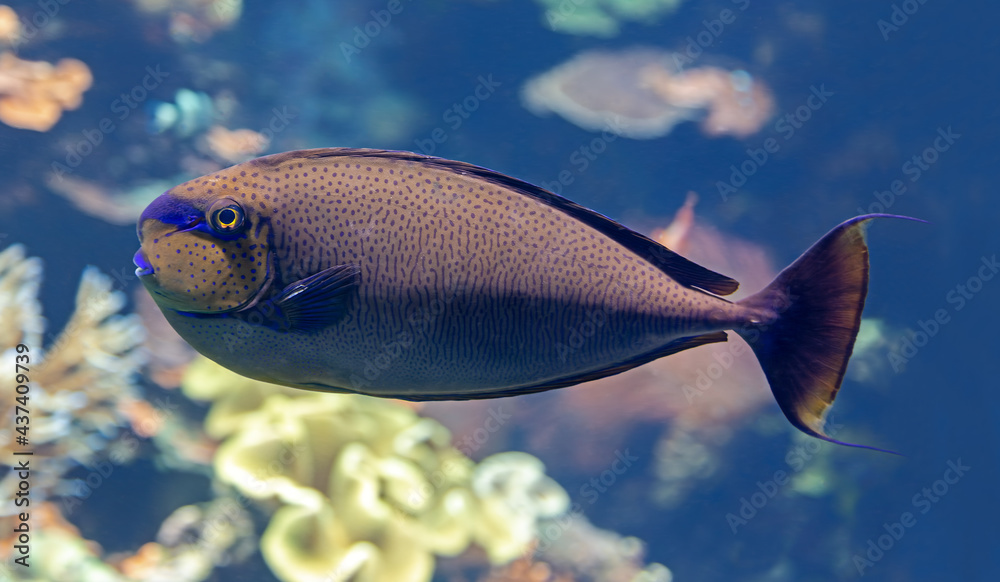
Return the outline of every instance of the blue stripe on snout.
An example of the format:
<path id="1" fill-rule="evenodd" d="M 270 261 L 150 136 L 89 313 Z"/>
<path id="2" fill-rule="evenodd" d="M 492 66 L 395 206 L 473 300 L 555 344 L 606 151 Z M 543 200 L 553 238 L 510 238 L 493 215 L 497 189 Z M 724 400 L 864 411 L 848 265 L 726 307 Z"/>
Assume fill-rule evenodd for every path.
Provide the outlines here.
<path id="1" fill-rule="evenodd" d="M 203 213 L 185 201 L 166 192 L 158 197 L 146 207 L 140 216 L 137 226 L 137 231 L 141 242 L 142 238 L 142 225 L 148 219 L 154 219 L 166 224 L 187 225 L 201 217 Z"/>

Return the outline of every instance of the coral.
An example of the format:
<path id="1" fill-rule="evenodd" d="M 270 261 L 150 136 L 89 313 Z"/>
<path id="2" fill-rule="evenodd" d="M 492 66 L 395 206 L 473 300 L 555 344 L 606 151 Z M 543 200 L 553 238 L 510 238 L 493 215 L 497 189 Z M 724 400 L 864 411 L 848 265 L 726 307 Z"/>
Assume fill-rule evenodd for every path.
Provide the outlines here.
<path id="1" fill-rule="evenodd" d="M 669 54 L 650 49 L 631 49 L 619 52 L 591 51 L 580 53 L 567 62 L 529 80 L 523 87 L 522 100 L 526 108 L 538 115 L 554 112 L 578 126 L 591 131 L 607 131 L 635 139 L 647 139 L 661 136 L 670 132 L 674 125 L 696 115 L 693 109 L 673 106 L 641 83 L 640 73 L 651 66 L 668 66 Z"/>
<path id="2" fill-rule="evenodd" d="M 572 514 L 568 517 L 544 521 L 540 527 L 546 534 L 533 550 L 503 567 L 495 568 L 479 578 L 479 582 L 671 582 L 672 572 L 660 563 L 643 564 L 644 543 L 633 537 L 625 537 L 596 527 L 580 514 Z"/>
<path id="3" fill-rule="evenodd" d="M 707 109 L 708 113 L 702 122 L 702 128 L 705 134 L 710 136 L 731 135 L 744 138 L 755 133 L 773 116 L 774 100 L 769 90 L 761 81 L 753 79 L 745 70 L 728 71 L 714 67 L 706 67 L 674 73 L 661 66 L 652 65 L 640 73 L 641 83 L 653 91 L 665 101 L 679 107 L 702 109 Z"/>
<path id="4" fill-rule="evenodd" d="M 230 130 L 218 125 L 211 127 L 203 137 L 202 144 L 203 149 L 218 161 L 234 164 L 245 161 L 265 151 L 270 141 L 262 134 L 249 129 Z"/>
<path id="5" fill-rule="evenodd" d="M 745 71 L 727 71 L 714 67 L 683 69 L 669 53 L 652 49 L 634 48 L 621 51 L 588 51 L 579 54 L 569 61 L 528 81 L 522 90 L 522 99 L 528 109 L 539 115 L 554 112 L 580 127 L 593 131 L 607 131 L 635 139 L 655 138 L 669 133 L 674 125 L 686 120 L 702 118 L 702 132 L 711 137 L 726 135 L 741 137 L 756 133 L 772 115 L 774 102 L 769 89 Z"/>
<path id="6" fill-rule="evenodd" d="M 138 9 L 149 14 L 167 14 L 169 18 L 169 32 L 176 41 L 183 42 L 191 41 L 203 42 L 212 36 L 215 31 L 231 27 L 239 18 L 242 12 L 243 0 L 132 0 Z"/>
<path id="7" fill-rule="evenodd" d="M 48 131 L 60 118 L 63 111 L 76 109 L 82 102 L 82 94 L 91 86 L 93 79 L 87 64 L 75 59 L 63 59 L 54 65 L 47 62 L 22 60 L 9 51 L 0 54 L 0 121 L 10 126 L 42 132 Z"/>
<path id="8" fill-rule="evenodd" d="M 124 225 L 135 223 L 148 200 L 134 199 L 130 200 L 123 196 L 111 193 L 98 183 L 68 175 L 62 175 L 50 174 L 45 182 L 49 189 L 70 201 L 73 205 L 86 214 L 100 218 L 111 224 Z"/>
<path id="9" fill-rule="evenodd" d="M 529 556 L 524 556 L 501 568 L 495 569 L 482 578 L 479 582 L 575 582 L 573 578 L 567 574 L 553 572 L 551 566 L 546 562 L 533 559 Z"/>
<path id="10" fill-rule="evenodd" d="M 128 582 L 129 578 L 122 575 L 111 566 L 102 561 L 100 547 L 96 543 L 82 538 L 78 529 L 64 519 L 54 503 L 46 502 L 38 505 L 33 511 L 31 546 L 32 554 L 28 561 L 31 569 L 18 565 L 13 565 L 5 573 L 4 566 L 0 566 L 0 580 L 30 580 L 34 582 L 87 582 L 98 580 L 105 582 Z M 6 563 L 15 542 L 14 535 L 1 541 L 0 554 Z M 8 518 L 0 518 L 0 525 L 5 532 L 12 530 L 13 521 Z"/>
<path id="11" fill-rule="evenodd" d="M 586 35 L 602 37 L 613 37 L 619 33 L 621 24 L 631 21 L 654 23 L 661 17 L 671 13 L 679 7 L 682 0 L 538 0 L 545 8 L 544 19 L 554 31 L 577 35 Z"/>
<path id="12" fill-rule="evenodd" d="M 186 138 L 208 129 L 211 125 L 213 120 L 220 112 L 216 111 L 216 106 L 212 98 L 206 93 L 183 88 L 175 92 L 174 103 L 157 102 L 153 108 L 150 129 L 155 133 L 162 133 L 169 130 L 179 137 Z"/>
<path id="13" fill-rule="evenodd" d="M 44 353 L 41 345 L 42 321 L 36 295 L 41 275 L 39 260 L 25 258 L 23 248 L 16 244 L 0 253 L 0 319 L 5 323 L 0 330 L 0 347 L 10 363 L 14 361 L 14 347 L 19 344 L 27 345 L 29 389 L 28 407 L 30 411 L 29 446 L 33 452 L 32 497 L 41 501 L 68 488 L 62 476 L 73 466 L 89 464 L 112 443 L 128 419 L 121 407 L 135 399 L 134 375 L 145 359 L 141 347 L 143 330 L 136 317 L 116 314 L 125 304 L 124 294 L 112 290 L 111 280 L 92 268 L 85 269 L 77 294 L 75 311 L 57 341 Z M 0 432 L 3 436 L 5 460 L 12 458 L 14 420 L 13 399 L 5 399 L 0 405 Z M 17 486 L 16 474 L 8 473 L 0 483 L 0 494 L 9 498 Z M 14 394 L 13 377 L 8 376 L 0 381 L 7 386 L 6 393 Z"/>
<path id="14" fill-rule="evenodd" d="M 0 44 L 15 45 L 20 36 L 21 28 L 17 14 L 10 6 L 4 5 L 0 5 Z"/>
<path id="15" fill-rule="evenodd" d="M 132 555 L 116 560 L 118 569 L 130 579 L 144 580 L 152 582 L 174 580 L 195 581 L 208 579 L 217 565 L 241 561 L 256 549 L 256 540 L 252 538 L 253 525 L 248 512 L 235 499 L 222 497 L 204 504 L 183 506 L 174 511 L 162 524 L 157 535 L 157 541 L 144 544 Z"/>
<path id="16" fill-rule="evenodd" d="M 133 185 L 129 190 L 121 191 L 107 187 L 97 182 L 51 171 L 46 177 L 45 184 L 53 192 L 65 198 L 83 213 L 116 225 L 134 225 L 144 208 L 154 199 L 175 184 L 183 182 L 191 177 L 183 174 L 171 179 L 149 181 Z M 218 170 L 218 165 L 212 165 L 210 171 Z"/>
<path id="17" fill-rule="evenodd" d="M 136 311 L 148 331 L 146 339 L 146 348 L 149 358 L 146 368 L 146 376 L 161 387 L 170 389 L 179 387 L 187 367 L 198 353 L 181 338 L 168 322 L 147 291 L 143 288 L 137 288 L 133 295 Z"/>
<path id="18" fill-rule="evenodd" d="M 215 468 L 218 479 L 263 504 L 279 503 L 261 540 L 261 552 L 275 574 L 283 581 L 341 580 L 405 582 L 431 580 L 435 556 L 455 556 L 474 544 L 484 549 L 492 563 L 507 562 L 521 554 L 535 538 L 537 520 L 564 512 L 569 504 L 565 491 L 545 476 L 540 461 L 523 453 L 505 453 L 485 460 L 478 466 L 450 445 L 450 433 L 442 426 L 394 402 L 354 395 L 322 394 L 282 388 L 243 378 L 202 358 L 191 365 L 182 386 L 188 397 L 214 400 L 205 424 L 207 433 L 223 440 L 216 455 Z"/>

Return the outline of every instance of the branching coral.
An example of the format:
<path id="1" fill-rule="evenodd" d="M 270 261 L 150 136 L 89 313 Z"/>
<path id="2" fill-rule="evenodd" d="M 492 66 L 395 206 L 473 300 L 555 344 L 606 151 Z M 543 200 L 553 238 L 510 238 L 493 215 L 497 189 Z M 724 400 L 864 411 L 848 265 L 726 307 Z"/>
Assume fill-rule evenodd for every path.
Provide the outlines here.
<path id="1" fill-rule="evenodd" d="M 36 296 L 41 276 L 41 265 L 37 259 L 25 258 L 22 246 L 15 245 L 0 253 L 0 349 L 8 362 L 13 362 L 14 346 L 24 344 L 28 349 L 28 362 L 30 426 L 28 443 L 33 451 L 32 496 L 40 501 L 60 491 L 65 472 L 78 464 L 88 465 L 114 439 L 128 419 L 120 407 L 134 399 L 134 374 L 145 359 L 140 344 L 144 333 L 136 317 L 116 315 L 125 303 L 124 294 L 111 289 L 111 280 L 92 268 L 85 269 L 77 295 L 75 312 L 54 345 L 43 353 L 40 337 L 44 326 Z M 4 399 L 0 404 L 0 422 L 5 460 L 12 458 L 14 420 L 13 399 Z M 17 486 L 16 474 L 8 473 L 0 483 L 0 495 L 9 498 Z M 6 394 L 14 394 L 13 375 L 0 379 Z"/>
<path id="2" fill-rule="evenodd" d="M 391 401 L 350 395 L 320 394 L 280 388 L 243 378 L 203 359 L 191 364 L 183 385 L 187 395 L 215 400 L 205 424 L 208 433 L 224 439 L 214 460 L 217 477 L 251 499 L 278 501 L 279 505 L 262 537 L 261 548 L 266 561 L 281 580 L 292 582 L 335 580 L 414 582 L 429 580 L 434 570 L 434 555 L 455 556 L 473 544 L 483 548 L 493 563 L 507 562 L 524 552 L 535 537 L 537 520 L 564 512 L 569 502 L 565 492 L 545 475 L 538 459 L 522 453 L 506 453 L 485 460 L 478 467 L 450 444 L 450 434 L 443 426 Z"/>
<path id="3" fill-rule="evenodd" d="M 64 110 L 72 110 L 78 108 L 82 102 L 82 95 L 91 86 L 93 79 L 87 64 L 75 59 L 63 59 L 54 65 L 47 62 L 22 60 L 9 51 L 0 54 L 0 121 L 13 127 L 43 132 L 49 130 L 60 118 Z"/>

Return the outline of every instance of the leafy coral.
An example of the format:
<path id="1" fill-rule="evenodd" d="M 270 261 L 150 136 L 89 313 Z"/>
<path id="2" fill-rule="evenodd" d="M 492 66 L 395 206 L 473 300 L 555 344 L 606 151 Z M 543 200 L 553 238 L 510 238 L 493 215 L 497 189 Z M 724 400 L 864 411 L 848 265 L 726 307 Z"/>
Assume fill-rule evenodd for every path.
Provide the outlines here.
<path id="1" fill-rule="evenodd" d="M 566 511 L 569 496 L 545 474 L 539 460 L 524 453 L 505 453 L 486 459 L 478 466 L 450 444 L 450 433 L 443 426 L 395 402 L 359 396 L 292 391 L 243 378 L 202 358 L 191 365 L 183 385 L 187 395 L 215 400 L 205 425 L 214 436 L 224 438 L 215 459 L 216 476 L 249 498 L 279 503 L 261 540 L 262 554 L 279 579 L 290 582 L 337 580 L 416 582 L 432 578 L 435 556 L 456 556 L 473 544 L 482 547 L 494 564 L 509 561 L 524 553 L 535 538 L 537 521 Z"/>

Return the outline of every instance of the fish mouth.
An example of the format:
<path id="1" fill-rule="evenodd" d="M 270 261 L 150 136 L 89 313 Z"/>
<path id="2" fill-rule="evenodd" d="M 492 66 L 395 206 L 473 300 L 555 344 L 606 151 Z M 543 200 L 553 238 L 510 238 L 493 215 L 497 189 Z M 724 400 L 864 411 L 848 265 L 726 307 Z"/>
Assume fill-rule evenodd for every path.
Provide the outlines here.
<path id="1" fill-rule="evenodd" d="M 135 271 L 136 277 L 141 277 L 151 275 L 155 272 L 152 266 L 149 262 L 143 250 L 141 248 L 133 255 L 133 262 L 137 268 Z"/>

